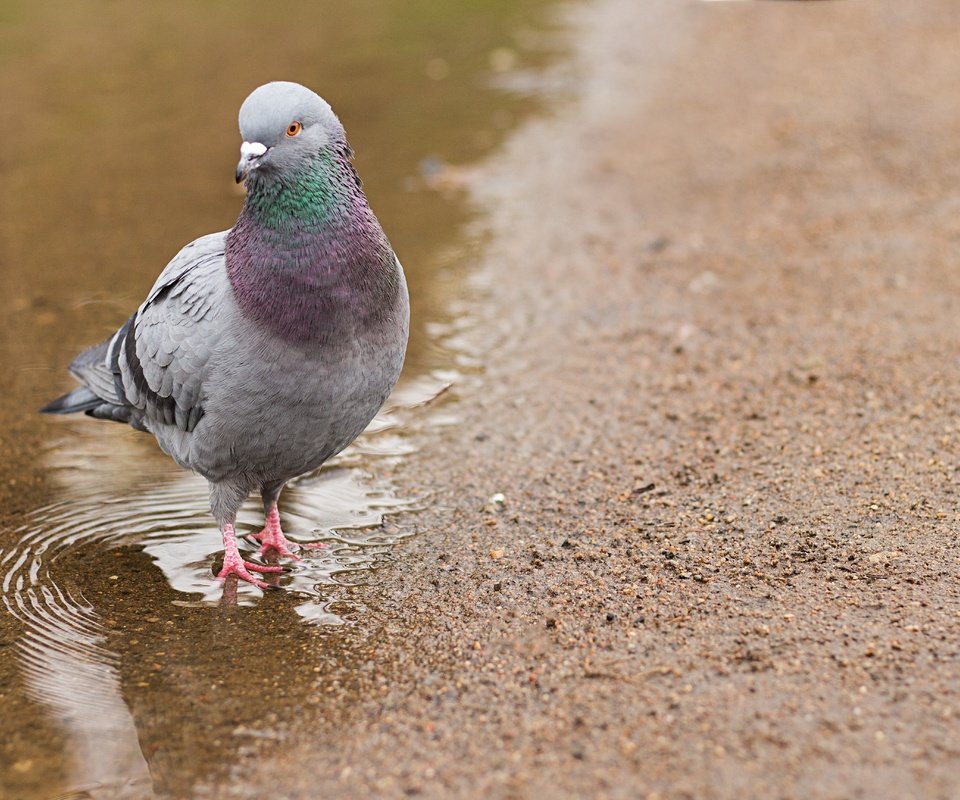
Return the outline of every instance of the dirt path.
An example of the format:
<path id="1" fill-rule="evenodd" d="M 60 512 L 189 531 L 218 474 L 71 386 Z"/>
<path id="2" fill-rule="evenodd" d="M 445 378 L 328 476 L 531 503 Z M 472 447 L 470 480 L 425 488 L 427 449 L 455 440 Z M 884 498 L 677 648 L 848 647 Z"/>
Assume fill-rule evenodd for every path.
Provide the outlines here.
<path id="1" fill-rule="evenodd" d="M 960 9 L 949 0 L 715 4 L 606 0 L 583 12 L 578 101 L 516 136 L 476 189 L 491 209 L 490 302 L 488 372 L 454 407 L 463 424 L 435 437 L 398 477 L 412 488 L 435 488 L 438 507 L 414 518 L 420 534 L 366 592 L 365 670 L 355 679 L 374 693 L 358 703 L 356 687 L 322 686 L 326 705 L 293 725 L 313 726 L 323 744 L 283 745 L 299 768 L 278 778 L 275 763 L 244 764 L 250 786 L 272 786 L 274 796 L 308 796 L 322 774 L 325 796 L 948 798 L 960 794 L 960 561 L 956 547 L 960 304 Z M 509 317 L 523 333 L 503 342 L 493 326 Z"/>

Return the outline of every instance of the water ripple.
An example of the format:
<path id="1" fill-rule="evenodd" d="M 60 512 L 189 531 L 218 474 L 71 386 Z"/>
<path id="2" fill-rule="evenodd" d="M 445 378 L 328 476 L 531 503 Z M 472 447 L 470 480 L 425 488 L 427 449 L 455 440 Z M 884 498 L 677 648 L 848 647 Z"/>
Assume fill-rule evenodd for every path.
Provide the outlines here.
<path id="1" fill-rule="evenodd" d="M 148 438 L 110 427 L 93 435 L 85 425 L 68 423 L 74 430 L 47 453 L 48 466 L 61 482 L 65 499 L 34 511 L 15 533 L 16 546 L 0 552 L 0 586 L 4 606 L 24 627 L 18 643 L 24 681 L 31 697 L 46 706 L 67 732 L 72 764 L 70 798 L 153 798 L 149 768 L 140 750 L 135 723 L 122 697 L 118 655 L 109 648 L 106 628 L 91 602 L 72 584 L 80 582 L 83 569 L 72 562 L 85 554 L 131 547 L 147 553 L 179 597 L 173 602 L 178 606 L 218 605 L 224 594 L 239 605 L 255 605 L 263 592 L 247 584 L 223 587 L 212 575 L 222 548 L 221 536 L 210 516 L 206 481 L 175 469 L 164 457 L 156 454 Z M 374 481 L 365 469 L 373 462 L 386 467 L 413 448 L 398 431 L 412 409 L 442 392 L 443 385 L 434 379 L 407 387 L 402 404 L 378 418 L 358 444 L 324 470 L 291 483 L 281 499 L 281 516 L 285 532 L 293 541 L 323 541 L 325 548 L 302 550 L 302 561 L 289 564 L 291 572 L 269 577 L 302 601 L 295 609 L 302 618 L 316 624 L 344 624 L 344 618 L 334 610 L 337 589 L 359 583 L 362 574 L 389 557 L 390 548 L 408 533 L 384 523 L 384 514 L 413 509 L 411 500 L 399 497 L 389 485 Z M 244 554 L 251 558 L 259 545 L 248 536 L 263 527 L 263 509 L 253 499 L 242 508 L 236 525 Z M 136 575 L 119 574 L 109 580 L 136 582 Z"/>

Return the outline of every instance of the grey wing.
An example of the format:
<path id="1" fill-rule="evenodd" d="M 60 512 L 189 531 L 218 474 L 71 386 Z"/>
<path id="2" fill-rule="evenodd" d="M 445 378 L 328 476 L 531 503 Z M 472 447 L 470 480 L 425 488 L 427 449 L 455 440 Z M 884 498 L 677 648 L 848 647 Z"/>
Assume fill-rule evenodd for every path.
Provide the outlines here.
<path id="1" fill-rule="evenodd" d="M 187 246 L 170 263 L 161 275 L 142 306 L 115 335 L 108 350 L 107 357 L 118 393 L 122 391 L 125 401 L 141 411 L 149 428 L 151 422 L 175 426 L 183 431 L 192 431 L 203 415 L 202 398 L 210 358 L 220 339 L 219 312 L 223 305 L 221 294 L 226 288 L 224 245 L 225 232 L 204 237 Z"/>
<path id="2" fill-rule="evenodd" d="M 84 386 L 44 408 L 48 412 L 63 413 L 82 410 L 95 417 L 127 422 L 139 429 L 153 429 L 156 424 L 173 425 L 184 431 L 192 431 L 202 417 L 203 387 L 211 354 L 219 342 L 222 330 L 219 312 L 223 306 L 222 295 L 227 289 L 224 252 L 226 232 L 202 237 L 184 248 L 174 257 L 157 280 L 144 303 L 111 338 L 79 355 L 69 369 Z"/>

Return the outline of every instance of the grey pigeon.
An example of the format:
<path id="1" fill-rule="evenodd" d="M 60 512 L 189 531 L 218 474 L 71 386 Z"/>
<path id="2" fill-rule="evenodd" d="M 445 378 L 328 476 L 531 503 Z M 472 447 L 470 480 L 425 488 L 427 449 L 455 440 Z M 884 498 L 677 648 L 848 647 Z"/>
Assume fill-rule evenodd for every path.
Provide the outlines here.
<path id="1" fill-rule="evenodd" d="M 343 127 L 329 105 L 311 90 L 291 82 L 272 82 L 253 91 L 240 107 L 241 158 L 236 171 L 236 182 L 246 181 L 246 198 L 238 221 L 231 230 L 202 237 L 184 247 L 164 269 L 142 306 L 108 340 L 79 354 L 69 370 L 83 385 L 41 409 L 47 413 L 85 412 L 95 418 L 119 421 L 153 434 L 163 450 L 182 466 L 196 471 L 209 481 L 211 509 L 224 537 L 224 563 L 219 579 L 231 574 L 261 587 L 268 586 L 250 571 L 273 572 L 282 568 L 242 560 L 233 525 L 242 502 L 256 489 L 262 496 L 266 516 L 259 555 L 271 550 L 297 559 L 281 529 L 276 502 L 287 480 L 316 469 L 352 442 L 378 412 L 398 379 L 408 339 L 409 303 L 403 270 L 363 193 Z"/>

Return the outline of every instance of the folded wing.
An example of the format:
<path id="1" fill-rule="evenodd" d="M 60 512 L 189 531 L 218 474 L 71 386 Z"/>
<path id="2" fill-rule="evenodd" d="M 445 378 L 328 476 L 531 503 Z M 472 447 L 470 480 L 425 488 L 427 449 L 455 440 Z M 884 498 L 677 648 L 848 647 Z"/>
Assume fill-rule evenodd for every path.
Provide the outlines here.
<path id="1" fill-rule="evenodd" d="M 139 429 L 154 429 L 158 425 L 173 425 L 184 431 L 192 431 L 203 416 L 203 388 L 212 354 L 222 337 L 221 316 L 223 293 L 227 288 L 224 256 L 225 232 L 200 238 L 180 251 L 161 274 L 144 303 L 111 338 L 79 354 L 70 367 L 70 372 L 82 383 L 81 387 L 49 404 L 42 411 L 50 413 L 69 413 L 83 411 L 94 417 L 126 422 Z"/>

